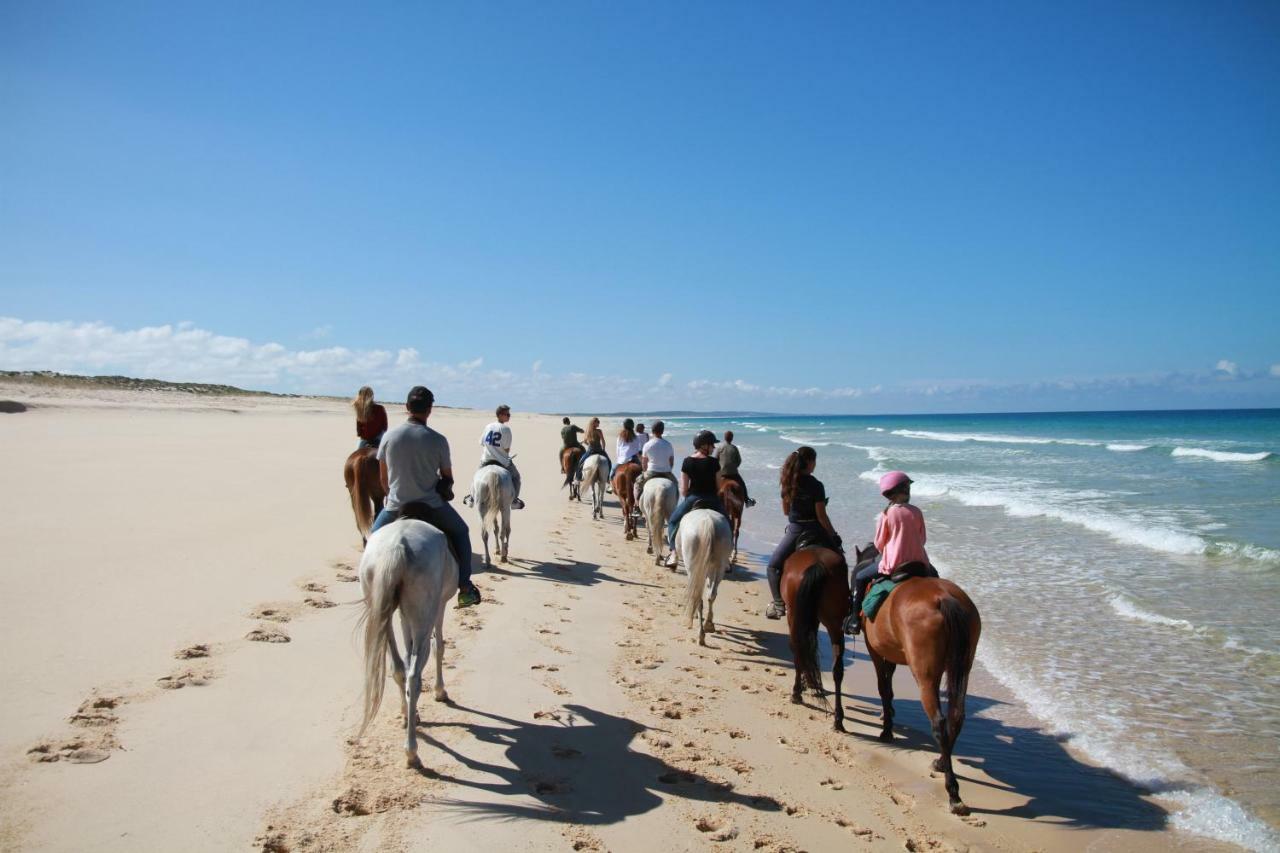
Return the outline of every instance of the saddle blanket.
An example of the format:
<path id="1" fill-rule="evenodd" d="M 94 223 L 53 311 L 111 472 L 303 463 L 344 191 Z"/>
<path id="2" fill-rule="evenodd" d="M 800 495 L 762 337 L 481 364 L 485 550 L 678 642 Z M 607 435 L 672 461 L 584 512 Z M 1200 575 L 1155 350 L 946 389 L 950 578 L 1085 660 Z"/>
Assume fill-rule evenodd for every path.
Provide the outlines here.
<path id="1" fill-rule="evenodd" d="M 862 603 L 863 616 L 868 620 L 873 620 L 880 607 L 898 583 L 888 577 L 882 576 L 882 579 L 873 582 L 869 588 Z"/>

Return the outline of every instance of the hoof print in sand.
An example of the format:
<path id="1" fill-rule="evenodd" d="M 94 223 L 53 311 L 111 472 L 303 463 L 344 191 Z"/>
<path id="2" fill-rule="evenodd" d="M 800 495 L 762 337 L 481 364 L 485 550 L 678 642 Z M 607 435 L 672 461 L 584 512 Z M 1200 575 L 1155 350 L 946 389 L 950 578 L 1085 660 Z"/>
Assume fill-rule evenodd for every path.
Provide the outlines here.
<path id="1" fill-rule="evenodd" d="M 203 686 L 209 683 L 211 676 L 207 673 L 199 673 L 188 670 L 183 672 L 163 677 L 157 680 L 157 686 L 166 689 L 174 690 L 189 686 Z"/>
<path id="2" fill-rule="evenodd" d="M 179 660 L 203 658 L 211 656 L 211 648 L 209 644 L 196 644 L 179 650 L 174 653 L 174 657 Z"/>
<path id="3" fill-rule="evenodd" d="M 371 813 L 367 795 L 364 791 L 352 787 L 332 801 L 332 809 L 335 813 L 346 816 L 364 816 Z"/>
<path id="4" fill-rule="evenodd" d="M 62 744 L 40 743 L 28 750 L 27 754 L 34 761 L 44 763 L 62 761 L 78 764 L 91 764 L 100 763 L 110 757 L 110 749 L 91 745 L 79 740 L 73 740 Z"/>
<path id="5" fill-rule="evenodd" d="M 727 841 L 737 837 L 738 831 L 732 823 L 723 817 L 699 817 L 695 822 L 695 828 L 709 839 L 713 841 Z"/>
<path id="6" fill-rule="evenodd" d="M 79 707 L 76 713 L 68 719 L 74 725 L 85 727 L 103 727 L 116 723 L 118 719 L 112 710 L 124 701 L 120 697 L 98 696 L 85 700 Z"/>
<path id="7" fill-rule="evenodd" d="M 277 643 L 287 643 L 291 641 L 289 636 L 279 629 L 263 626 L 250 631 L 246 635 L 246 639 L 256 642 Z"/>
<path id="8" fill-rule="evenodd" d="M 303 600 L 307 606 L 318 609 L 322 609 L 335 607 L 336 603 L 325 598 L 313 597 L 308 597 Z"/>
<path id="9" fill-rule="evenodd" d="M 261 619 L 274 622 L 284 623 L 289 622 L 291 617 L 279 607 L 267 605 L 264 605 L 257 608 L 249 614 L 249 618 Z"/>
<path id="10" fill-rule="evenodd" d="M 543 796 L 549 795 L 564 794 L 572 792 L 573 788 L 565 780 L 542 779 L 536 779 L 531 781 L 531 788 L 536 795 Z"/>
<path id="11" fill-rule="evenodd" d="M 301 589 L 306 592 L 323 593 L 327 592 L 327 587 L 322 584 L 315 582 L 309 582 L 301 585 Z"/>

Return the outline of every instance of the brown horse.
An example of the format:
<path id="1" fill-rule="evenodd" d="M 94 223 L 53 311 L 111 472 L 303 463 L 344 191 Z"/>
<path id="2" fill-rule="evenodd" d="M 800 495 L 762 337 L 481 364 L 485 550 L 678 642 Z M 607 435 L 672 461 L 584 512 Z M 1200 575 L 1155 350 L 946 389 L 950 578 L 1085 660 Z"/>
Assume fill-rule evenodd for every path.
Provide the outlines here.
<path id="1" fill-rule="evenodd" d="M 826 691 L 823 686 L 818 656 L 818 629 L 820 624 L 826 628 L 832 647 L 835 706 L 834 730 L 844 731 L 842 696 L 844 638 L 842 623 L 849 611 L 850 597 L 846 564 L 843 554 L 826 547 L 807 547 L 798 550 L 785 561 L 781 579 L 781 592 L 785 603 L 796 675 L 791 700 L 798 705 L 801 701 L 802 686 L 807 686 L 825 702 Z"/>
<path id="2" fill-rule="evenodd" d="M 631 540 L 637 538 L 636 526 L 634 485 L 640 474 L 640 466 L 632 461 L 618 466 L 613 473 L 612 482 L 614 493 L 618 497 L 623 515 L 625 540 Z"/>
<path id="3" fill-rule="evenodd" d="M 371 447 L 363 447 L 351 453 L 344 464 L 344 480 L 349 492 L 358 530 L 362 538 L 362 542 L 366 542 L 373 522 L 377 514 L 383 507 L 386 495 L 382 487 L 379 466 L 375 449 Z"/>
<path id="4" fill-rule="evenodd" d="M 718 493 L 723 505 L 732 530 L 733 542 L 733 552 L 730 561 L 730 570 L 735 562 L 738 552 L 738 541 L 745 501 L 741 486 L 734 480 L 718 476 Z"/>
<path id="5" fill-rule="evenodd" d="M 569 499 L 581 501 L 580 488 L 575 476 L 578 464 L 585 451 L 581 446 L 562 449 L 560 456 L 562 471 L 565 477 L 562 487 L 569 486 Z"/>
<path id="6" fill-rule="evenodd" d="M 944 774 L 952 814 L 969 815 L 969 808 L 961 801 L 952 765 L 952 750 L 963 726 L 968 677 L 975 655 L 981 629 L 980 613 L 964 591 L 948 579 L 915 576 L 899 584 L 882 603 L 874 620 L 864 620 L 864 639 L 876 672 L 883 711 L 881 741 L 893 741 L 893 677 L 897 664 L 908 664 L 920 690 L 922 707 L 930 721 L 933 734 L 941 753 L 932 766 Z M 939 688 L 944 672 L 947 680 L 947 714 L 942 715 Z M 874 549 L 856 551 L 860 567 L 876 556 Z"/>

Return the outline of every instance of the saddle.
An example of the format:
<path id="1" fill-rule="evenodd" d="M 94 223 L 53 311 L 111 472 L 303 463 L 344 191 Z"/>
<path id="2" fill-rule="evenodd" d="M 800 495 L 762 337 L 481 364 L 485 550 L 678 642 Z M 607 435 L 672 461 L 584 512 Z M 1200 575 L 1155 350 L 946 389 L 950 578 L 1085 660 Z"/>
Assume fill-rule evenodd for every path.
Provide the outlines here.
<path id="1" fill-rule="evenodd" d="M 715 501 L 708 498 L 697 498 L 694 502 L 690 509 L 690 511 L 701 509 L 709 509 L 719 512 L 715 505 Z"/>
<path id="2" fill-rule="evenodd" d="M 809 548 L 826 548 L 832 550 L 838 550 L 825 530 L 819 529 L 815 530 L 805 530 L 797 537 L 795 549 L 797 551 Z"/>
<path id="3" fill-rule="evenodd" d="M 880 607 L 898 584 L 910 579 L 920 577 L 939 577 L 937 572 L 932 565 L 917 561 L 905 564 L 888 576 L 878 575 L 868 586 L 862 605 L 862 610 L 866 619 L 873 620 Z"/>
<path id="4" fill-rule="evenodd" d="M 487 466 L 496 466 L 501 467 L 505 469 L 506 466 L 496 460 L 492 459 L 487 459 L 481 463 L 480 468 L 483 468 Z"/>

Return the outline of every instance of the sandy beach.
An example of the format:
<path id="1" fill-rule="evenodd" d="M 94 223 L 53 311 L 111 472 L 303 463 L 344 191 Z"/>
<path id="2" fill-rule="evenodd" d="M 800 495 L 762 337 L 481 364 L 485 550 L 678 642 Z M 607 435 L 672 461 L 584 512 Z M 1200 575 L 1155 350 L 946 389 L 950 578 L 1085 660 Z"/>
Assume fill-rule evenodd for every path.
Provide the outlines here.
<path id="1" fill-rule="evenodd" d="M 420 751 L 426 771 L 406 770 L 394 701 L 357 741 L 360 662 L 354 630 L 360 594 L 353 570 L 361 551 L 340 469 L 355 440 L 349 406 L 331 399 L 192 395 L 174 392 L 52 389 L 10 381 L 1 386 L 0 437 L 11 452 L 0 483 L 1 572 L 0 847 L 6 850 L 653 850 L 1057 850 L 1229 849 L 1168 831 L 1163 808 L 1114 775 L 1075 760 L 1047 734 L 982 724 L 982 695 L 971 695 L 971 719 L 957 746 L 961 790 L 972 816 L 951 816 L 909 673 L 898 672 L 899 740 L 891 747 L 877 742 L 879 700 L 861 641 L 854 643 L 844 685 L 849 734 L 832 733 L 829 708 L 789 703 L 792 670 L 783 624 L 766 620 L 758 556 L 745 555 L 721 589 L 716 609 L 720 630 L 703 649 L 677 612 L 685 577 L 653 565 L 641 540 L 625 542 L 618 504 L 610 495 L 604 521 L 592 522 L 589 504 L 567 502 L 555 466 L 559 419 L 516 412 L 512 424 L 528 509 L 513 514 L 512 562 L 475 575 L 486 602 L 446 616 L 448 705 L 421 699 Z M 450 439 L 461 494 L 476 468 L 479 432 L 492 413 L 438 408 L 429 422 Z M 1131 800 L 1125 822 L 1094 815 L 1089 802 Z M 460 506 L 480 553 L 475 512 Z"/>

